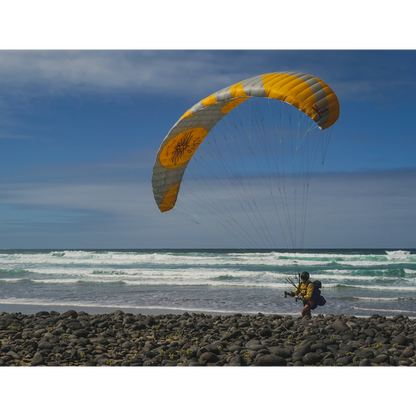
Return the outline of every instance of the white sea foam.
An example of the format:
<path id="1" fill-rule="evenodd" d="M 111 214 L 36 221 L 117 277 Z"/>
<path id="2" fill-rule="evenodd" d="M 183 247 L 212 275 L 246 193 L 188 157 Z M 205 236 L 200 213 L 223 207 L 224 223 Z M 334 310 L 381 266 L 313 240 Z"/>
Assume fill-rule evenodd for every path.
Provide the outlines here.
<path id="1" fill-rule="evenodd" d="M 63 284 L 94 283 L 98 284 L 121 283 L 128 285 L 135 286 L 145 285 L 174 286 L 182 285 L 185 286 L 227 286 L 285 288 L 291 288 L 290 284 L 286 282 L 285 275 L 268 272 L 254 272 L 241 270 L 219 269 L 193 269 L 153 270 L 129 270 L 122 274 L 112 273 L 114 271 L 106 270 L 97 274 L 97 273 L 88 269 L 72 269 L 70 275 L 65 275 L 61 269 L 54 270 L 52 269 L 41 270 L 36 274 L 33 272 L 30 277 L 23 278 L 8 278 L 0 279 L 4 282 L 11 282 L 18 283 L 24 280 L 30 281 L 33 283 L 59 285 Z"/>
<path id="2" fill-rule="evenodd" d="M 302 267 L 327 265 L 333 263 L 347 266 L 364 267 L 370 267 L 376 264 L 383 264 L 387 265 L 394 264 L 399 260 L 405 259 L 409 262 L 416 262 L 416 256 L 411 256 L 406 252 L 402 251 L 388 252 L 386 256 L 357 254 L 352 255 L 346 254 L 286 253 L 210 253 L 210 255 L 203 253 L 162 253 L 124 252 L 99 252 L 77 251 L 64 251 L 62 252 L 18 254 L 6 256 L 0 256 L 0 264 L 57 265 L 67 266 L 79 263 L 92 266 L 102 264 L 125 266 L 151 264 L 155 265 L 159 264 L 175 266 L 182 265 L 214 266 L 229 265 L 261 265 L 265 267 L 277 268 L 298 265 Z"/>
<path id="3" fill-rule="evenodd" d="M 368 286 L 363 285 L 349 284 L 343 284 L 340 286 L 344 286 L 350 288 L 354 288 L 369 291 L 375 290 L 388 291 L 411 292 L 415 292 L 416 290 L 416 286 L 379 286 L 381 285 L 372 286 L 368 285 Z M 338 283 L 330 283 L 325 285 L 325 287 L 330 287 L 335 288 L 333 287 L 338 287 L 341 285 Z"/>
<path id="4" fill-rule="evenodd" d="M 416 311 L 399 309 L 391 309 L 375 308 L 377 307 L 371 308 L 367 308 L 355 306 L 351 306 L 352 309 L 361 310 L 384 312 L 404 313 L 409 314 L 416 314 Z"/>
<path id="5" fill-rule="evenodd" d="M 123 309 L 137 309 L 137 312 L 150 310 L 155 311 L 163 311 L 167 310 L 178 311 L 186 311 L 200 313 L 206 313 L 208 314 L 213 312 L 219 314 L 234 314 L 238 313 L 245 314 L 256 314 L 260 311 L 256 309 L 251 310 L 237 309 L 212 308 L 167 306 L 153 305 L 140 306 L 135 304 L 115 303 L 111 303 L 71 302 L 66 302 L 58 301 L 52 302 L 48 300 L 34 301 L 30 299 L 22 298 L 13 298 L 15 299 L 3 300 L 0 299 L 0 304 L 7 305 L 14 305 L 37 306 L 42 307 L 46 306 L 53 307 L 58 307 L 62 306 L 66 307 L 89 308 L 98 308 Z M 279 312 L 279 315 L 290 315 L 290 313 L 284 312 Z M 265 312 L 265 314 L 273 314 L 276 312 Z"/>
<path id="6" fill-rule="evenodd" d="M 407 301 L 414 300 L 414 298 L 396 297 L 391 298 L 389 297 L 369 297 L 357 296 L 353 296 L 352 298 L 355 302 L 355 300 L 360 301 L 381 302 L 390 302 Z"/>
<path id="7" fill-rule="evenodd" d="M 386 253 L 388 257 L 395 258 L 405 258 L 409 257 L 410 253 L 410 251 L 399 250 L 391 251 L 387 251 L 386 249 Z"/>

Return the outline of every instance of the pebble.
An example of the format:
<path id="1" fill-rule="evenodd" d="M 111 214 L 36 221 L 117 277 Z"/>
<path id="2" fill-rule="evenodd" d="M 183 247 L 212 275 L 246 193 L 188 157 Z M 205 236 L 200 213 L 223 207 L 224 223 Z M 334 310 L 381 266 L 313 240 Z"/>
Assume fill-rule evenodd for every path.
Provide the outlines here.
<path id="1" fill-rule="evenodd" d="M 317 315 L 310 318 L 276 315 L 212 315 L 199 313 L 148 315 L 125 313 L 120 310 L 107 314 L 90 315 L 86 313 L 70 310 L 64 313 L 41 311 L 32 315 L 17 313 L 0 313 L 0 366 L 322 366 L 416 366 L 415 339 L 416 320 L 400 315 L 390 318 L 374 315 L 368 318 L 339 315 Z"/>

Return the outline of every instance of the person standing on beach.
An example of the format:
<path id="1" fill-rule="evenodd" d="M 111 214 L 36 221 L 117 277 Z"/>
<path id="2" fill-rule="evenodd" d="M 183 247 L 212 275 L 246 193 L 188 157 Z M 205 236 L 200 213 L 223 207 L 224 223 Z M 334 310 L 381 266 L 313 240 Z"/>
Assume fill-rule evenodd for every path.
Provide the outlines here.
<path id="1" fill-rule="evenodd" d="M 295 291 L 291 292 L 284 292 L 292 297 L 301 294 L 301 299 L 303 302 L 304 307 L 303 308 L 301 314 L 302 317 L 307 316 L 311 316 L 311 307 L 309 302 L 312 298 L 312 296 L 314 289 L 314 285 L 309 279 L 310 276 L 308 272 L 305 271 L 300 274 L 301 284 L 300 282 Z"/>

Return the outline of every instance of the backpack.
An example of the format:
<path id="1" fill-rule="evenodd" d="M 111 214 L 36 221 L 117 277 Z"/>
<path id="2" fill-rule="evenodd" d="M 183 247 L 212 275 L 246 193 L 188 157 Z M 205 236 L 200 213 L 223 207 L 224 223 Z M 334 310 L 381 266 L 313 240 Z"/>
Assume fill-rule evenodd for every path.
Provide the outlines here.
<path id="1" fill-rule="evenodd" d="M 320 306 L 324 306 L 326 302 L 326 299 L 321 295 L 321 291 L 320 290 L 322 286 L 321 282 L 316 280 L 317 281 L 311 282 L 314 285 L 314 289 L 311 300 L 309 300 L 309 304 L 312 310 L 316 309 L 318 305 Z"/>

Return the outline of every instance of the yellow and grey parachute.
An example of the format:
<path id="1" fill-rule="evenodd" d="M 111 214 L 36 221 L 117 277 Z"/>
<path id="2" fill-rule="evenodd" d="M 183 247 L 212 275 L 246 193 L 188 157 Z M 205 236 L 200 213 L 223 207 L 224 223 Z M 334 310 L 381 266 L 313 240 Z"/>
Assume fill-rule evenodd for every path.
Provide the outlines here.
<path id="1" fill-rule="evenodd" d="M 339 119 L 340 108 L 338 99 L 334 92 L 326 83 L 315 77 L 307 74 L 295 72 L 280 72 L 259 75 L 220 90 L 197 103 L 184 114 L 172 128 L 160 146 L 153 169 L 152 183 L 155 200 L 161 212 L 170 211 L 175 205 L 183 176 L 188 164 L 198 147 L 211 130 L 220 120 L 241 103 L 251 97 L 261 97 L 283 101 L 297 108 L 308 116 L 323 130 L 332 126 Z"/>

